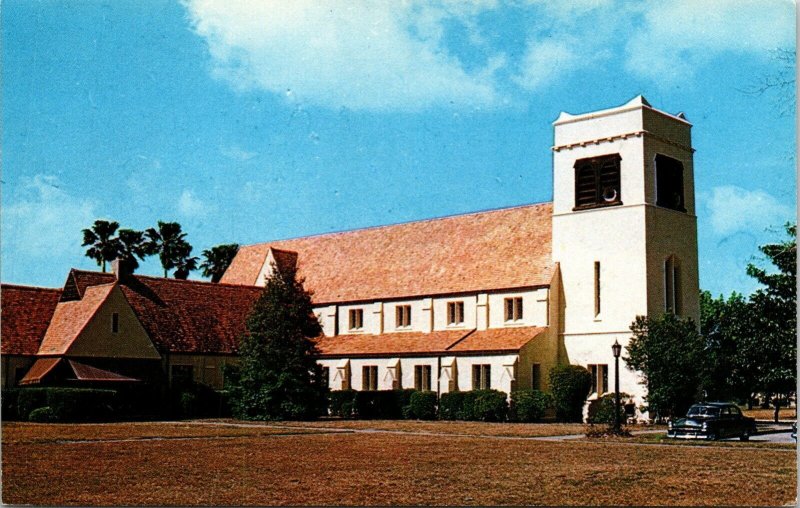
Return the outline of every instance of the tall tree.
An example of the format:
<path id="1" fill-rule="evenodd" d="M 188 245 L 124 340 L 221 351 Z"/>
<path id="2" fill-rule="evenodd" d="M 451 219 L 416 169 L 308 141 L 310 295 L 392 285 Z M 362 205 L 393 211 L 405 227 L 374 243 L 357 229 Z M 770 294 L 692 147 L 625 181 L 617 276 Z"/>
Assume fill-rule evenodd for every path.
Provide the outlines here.
<path id="1" fill-rule="evenodd" d="M 241 341 L 239 351 L 239 371 L 229 387 L 234 414 L 240 418 L 266 420 L 293 419 L 308 419 L 321 415 L 325 408 L 327 388 L 323 382 L 320 367 L 314 359 L 317 352 L 314 339 L 321 334 L 321 328 L 313 312 L 310 294 L 304 290 L 302 281 L 297 279 L 295 270 L 279 270 L 275 268 L 247 321 L 247 333 Z"/>
<path id="2" fill-rule="evenodd" d="M 102 266 L 102 271 L 106 273 L 106 263 L 111 261 L 117 258 L 121 249 L 121 244 L 119 238 L 114 235 L 119 227 L 119 223 L 112 221 L 96 220 L 90 229 L 82 229 L 83 237 L 83 241 L 82 246 L 89 246 L 86 252 L 86 256 L 97 261 L 98 266 Z"/>
<path id="3" fill-rule="evenodd" d="M 236 244 L 222 244 L 203 251 L 202 255 L 204 259 L 200 266 L 204 277 L 210 277 L 212 282 L 216 283 L 220 281 L 226 270 L 230 265 L 238 251 L 240 245 Z"/>
<path id="4" fill-rule="evenodd" d="M 176 256 L 174 260 L 174 266 L 175 270 L 172 275 L 177 279 L 181 279 L 183 280 L 187 279 L 190 272 L 197 269 L 199 259 L 195 256 L 191 256 L 192 248 L 188 243 L 185 243 L 177 249 Z"/>
<path id="5" fill-rule="evenodd" d="M 773 267 L 769 270 L 750 263 L 747 268 L 747 274 L 754 278 L 763 286 L 750 296 L 750 302 L 753 308 L 752 318 L 754 325 L 754 331 L 750 338 L 741 344 L 745 354 L 757 355 L 760 360 L 759 379 L 762 389 L 768 393 L 778 394 L 788 397 L 796 392 L 797 331 L 796 276 L 797 269 L 796 224 L 785 224 L 785 230 L 788 238 L 778 242 L 758 247 Z M 779 415 L 780 403 L 775 403 L 775 420 Z"/>
<path id="6" fill-rule="evenodd" d="M 649 412 L 655 412 L 657 420 L 664 416 L 684 414 L 687 409 L 700 395 L 704 346 L 703 341 L 693 320 L 679 318 L 669 312 L 657 318 L 638 316 L 630 328 L 634 335 L 626 348 L 627 357 L 623 359 L 630 368 L 641 372 L 648 392 L 646 399 Z"/>
<path id="7" fill-rule="evenodd" d="M 166 222 L 158 221 L 158 229 L 150 228 L 145 231 L 145 235 L 147 239 L 146 245 L 149 252 L 157 253 L 164 271 L 164 278 L 168 277 L 168 271 L 175 268 L 181 257 L 185 255 L 188 243 L 185 239 L 186 235 L 179 224 L 175 222 Z"/>
<path id="8" fill-rule="evenodd" d="M 120 229 L 118 236 L 120 244 L 119 258 L 128 263 L 131 271 L 135 271 L 139 266 L 139 260 L 143 260 L 147 256 L 153 254 L 143 232 L 129 229 Z"/>

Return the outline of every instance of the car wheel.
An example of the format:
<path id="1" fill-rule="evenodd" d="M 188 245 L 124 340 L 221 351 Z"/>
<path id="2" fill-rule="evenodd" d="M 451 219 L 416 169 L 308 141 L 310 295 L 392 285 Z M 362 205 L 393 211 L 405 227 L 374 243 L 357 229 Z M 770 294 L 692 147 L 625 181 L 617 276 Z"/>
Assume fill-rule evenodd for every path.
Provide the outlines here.
<path id="1" fill-rule="evenodd" d="M 743 441 L 748 441 L 750 437 L 750 430 L 744 430 L 740 436 L 740 440 Z"/>
<path id="2" fill-rule="evenodd" d="M 712 441 L 716 441 L 717 439 L 717 434 L 715 433 L 710 433 L 707 435 L 707 439 Z"/>

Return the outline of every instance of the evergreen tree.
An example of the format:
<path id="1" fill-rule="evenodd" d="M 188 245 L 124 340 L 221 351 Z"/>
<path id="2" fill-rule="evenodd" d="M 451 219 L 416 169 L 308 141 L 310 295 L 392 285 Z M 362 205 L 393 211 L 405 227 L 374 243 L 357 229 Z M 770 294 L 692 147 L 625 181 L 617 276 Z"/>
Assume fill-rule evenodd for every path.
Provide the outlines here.
<path id="1" fill-rule="evenodd" d="M 229 384 L 232 409 L 237 418 L 265 420 L 298 419 L 311 419 L 325 412 L 327 388 L 323 382 L 320 369 L 315 360 L 317 352 L 314 340 L 323 332 L 313 312 L 310 295 L 296 277 L 296 271 L 289 269 L 280 272 L 273 264 L 273 275 L 269 278 L 247 321 L 247 333 L 241 341 L 239 350 L 240 360 L 238 371 Z"/>

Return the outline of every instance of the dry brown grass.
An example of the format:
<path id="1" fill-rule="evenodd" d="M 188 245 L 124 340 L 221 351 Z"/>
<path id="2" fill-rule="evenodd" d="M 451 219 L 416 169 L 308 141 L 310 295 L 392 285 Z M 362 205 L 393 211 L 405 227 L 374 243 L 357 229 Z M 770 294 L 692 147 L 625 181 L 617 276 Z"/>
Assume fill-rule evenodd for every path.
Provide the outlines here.
<path id="1" fill-rule="evenodd" d="M 211 432 L 209 439 L 58 442 L 51 439 L 68 433 L 63 426 L 3 425 L 3 502 L 10 503 L 81 505 L 113 504 L 150 505 L 212 505 L 339 504 L 354 505 L 443 504 L 456 505 L 539 504 L 776 505 L 794 502 L 796 477 L 795 454 L 785 450 L 701 447 L 633 446 L 602 442 L 561 442 L 387 433 L 314 433 L 294 435 L 268 435 L 260 428 L 240 428 L 245 435 L 216 440 L 214 432 L 231 429 L 205 426 L 160 425 L 163 432 L 180 433 Z M 125 430 L 125 424 L 110 427 L 109 435 Z M 129 435 L 142 431 L 131 424 Z M 107 432 L 97 427 L 92 432 Z"/>
<path id="2" fill-rule="evenodd" d="M 744 415 L 755 418 L 758 420 L 767 420 L 772 421 L 774 418 L 774 409 L 766 409 L 756 408 L 749 410 L 743 407 L 742 411 Z M 787 420 L 796 419 L 796 408 L 782 408 L 779 413 L 780 420 Z"/>

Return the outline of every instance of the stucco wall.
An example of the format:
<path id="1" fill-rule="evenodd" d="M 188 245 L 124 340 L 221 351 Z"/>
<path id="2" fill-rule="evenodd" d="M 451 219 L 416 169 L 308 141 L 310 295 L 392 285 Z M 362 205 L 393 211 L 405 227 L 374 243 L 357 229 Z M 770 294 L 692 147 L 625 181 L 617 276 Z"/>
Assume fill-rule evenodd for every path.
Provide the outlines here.
<path id="1" fill-rule="evenodd" d="M 239 362 L 237 357 L 228 355 L 205 355 L 183 354 L 173 354 L 164 360 L 164 368 L 169 370 L 168 374 L 171 384 L 172 376 L 172 367 L 178 365 L 183 365 L 192 366 L 193 370 L 193 379 L 195 382 L 202 383 L 217 389 L 223 389 L 224 380 L 223 369 L 226 364 L 235 365 Z"/>

